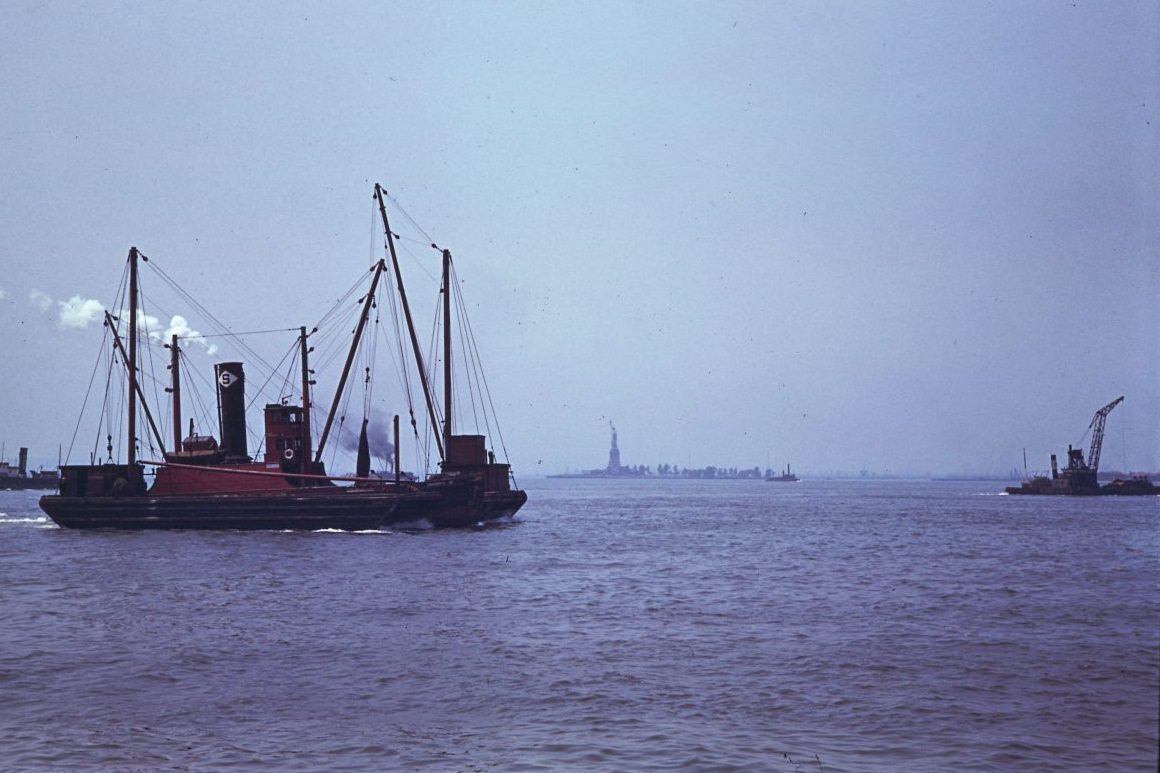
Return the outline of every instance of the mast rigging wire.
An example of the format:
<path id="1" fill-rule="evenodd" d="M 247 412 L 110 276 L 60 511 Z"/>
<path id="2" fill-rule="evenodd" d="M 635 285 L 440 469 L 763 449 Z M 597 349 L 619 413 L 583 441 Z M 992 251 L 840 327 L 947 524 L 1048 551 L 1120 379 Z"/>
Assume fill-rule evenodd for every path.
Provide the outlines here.
<path id="1" fill-rule="evenodd" d="M 479 354 L 477 341 L 466 312 L 459 284 L 456 280 L 454 284 L 456 291 L 456 302 L 457 308 L 464 310 L 462 316 L 462 324 L 467 328 L 467 332 L 470 343 L 470 357 L 478 371 L 478 380 L 481 385 L 480 396 L 481 400 L 486 396 L 491 418 L 495 420 L 494 434 L 499 440 L 505 461 L 510 463 L 510 459 L 498 420 L 498 415 L 495 410 L 494 403 L 482 366 L 482 359 Z M 487 421 L 488 435 L 492 433 L 491 423 Z M 454 262 L 451 269 L 454 275 Z M 485 411 L 485 418 L 489 415 Z"/>
<path id="2" fill-rule="evenodd" d="M 96 376 L 99 371 L 101 362 L 104 358 L 104 347 L 103 345 L 97 349 L 97 355 L 95 360 L 80 412 L 71 437 L 69 446 L 65 456 L 65 463 L 69 462 L 83 420 L 92 391 Z M 102 327 L 106 328 L 102 337 L 109 335 L 106 325 Z"/>

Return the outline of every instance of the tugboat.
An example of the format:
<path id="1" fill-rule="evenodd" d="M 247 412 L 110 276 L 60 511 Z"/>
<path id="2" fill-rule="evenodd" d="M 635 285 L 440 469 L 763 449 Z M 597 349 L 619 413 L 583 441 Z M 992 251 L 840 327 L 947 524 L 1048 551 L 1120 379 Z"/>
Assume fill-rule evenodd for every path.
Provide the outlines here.
<path id="1" fill-rule="evenodd" d="M 134 247 L 129 250 L 128 323 L 104 313 L 112 344 L 125 368 L 127 403 L 126 462 L 115 462 L 110 434 L 106 462 L 62 466 L 58 493 L 40 498 L 40 506 L 54 522 L 66 528 L 109 529 L 373 530 L 404 522 L 424 521 L 434 527 L 467 527 L 515 513 L 526 501 L 526 493 L 510 486 L 510 465 L 496 463 L 482 436 L 452 434 L 450 331 L 451 255 L 444 251 L 443 287 L 445 364 L 444 425 L 438 444 L 442 470 L 422 483 L 404 479 L 401 474 L 397 415 L 395 419 L 394 481 L 371 474 L 364 417 L 360 437 L 357 470 L 353 476 L 328 476 L 322 458 L 372 308 L 387 264 L 382 258 L 375 264 L 370 289 L 362 299 L 358 321 L 336 392 L 317 445 L 313 441 L 309 334 L 300 327 L 297 345 L 301 380 L 301 403 L 275 402 L 265 405 L 264 454 L 260 460 L 251 457 L 247 449 L 245 375 L 242 362 L 222 362 L 215 365 L 220 440 L 192 431 L 182 437 L 180 351 L 176 334 L 169 341 L 174 449 L 168 453 L 140 384 L 138 263 L 150 261 Z M 374 188 L 382 216 L 396 281 L 431 417 L 436 415 L 406 300 L 380 186 Z M 161 450 L 161 460 L 140 459 L 137 427 L 139 403 L 152 433 L 148 440 Z M 123 345 L 119 327 L 127 325 L 127 346 Z M 146 467 L 155 468 L 151 485 L 146 479 Z"/>
<path id="2" fill-rule="evenodd" d="M 779 475 L 770 475 L 764 479 L 768 482 L 797 482 L 801 479 L 790 471 L 790 466 L 787 464 L 784 472 Z"/>

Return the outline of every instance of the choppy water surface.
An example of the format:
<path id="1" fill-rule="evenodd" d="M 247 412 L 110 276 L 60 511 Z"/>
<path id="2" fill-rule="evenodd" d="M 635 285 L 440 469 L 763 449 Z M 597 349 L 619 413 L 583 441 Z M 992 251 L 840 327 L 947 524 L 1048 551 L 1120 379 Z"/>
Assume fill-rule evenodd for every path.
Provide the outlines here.
<path id="1" fill-rule="evenodd" d="M 862 771 L 867 770 L 1156 770 L 1160 679 L 1160 498 L 1071 499 L 997 496 L 998 485 L 957 483 L 605 481 L 526 481 L 531 498 L 516 525 L 457 533 L 89 533 L 58 530 L 41 517 L 34 492 L 0 492 L 0 769 L 17 771 L 566 770 Z"/>

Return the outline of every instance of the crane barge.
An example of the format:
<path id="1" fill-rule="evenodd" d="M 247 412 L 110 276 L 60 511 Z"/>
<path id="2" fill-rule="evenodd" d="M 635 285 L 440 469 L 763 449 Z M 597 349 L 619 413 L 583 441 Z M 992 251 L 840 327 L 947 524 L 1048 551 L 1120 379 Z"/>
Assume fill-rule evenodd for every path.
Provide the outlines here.
<path id="1" fill-rule="evenodd" d="M 1098 470 L 1107 416 L 1125 399 L 1122 395 L 1096 411 L 1088 428 L 1091 433 L 1091 442 L 1086 461 L 1082 448 L 1073 448 L 1070 444 L 1067 453 L 1067 468 L 1059 470 L 1057 455 L 1051 454 L 1051 476 L 1035 476 L 1023 481 L 1019 487 L 1006 487 L 1007 494 L 1094 496 L 1092 495 L 1139 495 L 1160 494 L 1160 487 L 1155 486 L 1145 475 L 1126 480 L 1118 479 L 1105 486 L 1100 486 L 1098 482 Z"/>

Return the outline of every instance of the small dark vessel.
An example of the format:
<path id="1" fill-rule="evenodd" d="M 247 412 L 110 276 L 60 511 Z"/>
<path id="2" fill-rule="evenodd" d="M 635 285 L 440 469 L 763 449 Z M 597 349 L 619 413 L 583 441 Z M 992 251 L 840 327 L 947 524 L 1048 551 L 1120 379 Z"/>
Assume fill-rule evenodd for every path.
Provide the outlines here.
<path id="1" fill-rule="evenodd" d="M 772 475 L 764 479 L 768 482 L 796 482 L 800 480 L 795 474 L 791 473 L 788 463 L 783 473 L 779 475 Z"/>
<path id="2" fill-rule="evenodd" d="M 1051 476 L 1039 475 L 1026 479 L 1018 486 L 1006 487 L 1005 493 L 1015 495 L 1061 495 L 1084 496 L 1119 495 L 1147 495 L 1160 493 L 1159 489 L 1145 476 L 1124 480 L 1116 480 L 1105 486 L 1100 486 L 1098 480 L 1098 469 L 1107 416 L 1125 399 L 1121 396 L 1096 411 L 1090 423 L 1091 443 L 1086 461 L 1082 448 L 1074 448 L 1069 445 L 1067 453 L 1067 468 L 1059 470 L 1056 454 L 1051 455 Z"/>
<path id="3" fill-rule="evenodd" d="M 443 250 L 444 376 L 444 423 L 438 441 L 442 469 L 422 483 L 403 478 L 400 467 L 398 417 L 394 421 L 394 480 L 372 475 L 366 441 L 367 421 L 363 422 L 355 476 L 328 476 L 322 457 L 344 389 L 386 265 L 382 259 L 374 266 L 370 291 L 360 300 L 361 312 L 331 408 L 317 445 L 312 435 L 308 331 L 299 329 L 298 349 L 301 366 L 301 404 L 271 403 L 265 406 L 264 456 L 252 459 L 247 449 L 245 377 L 242 362 L 217 363 L 215 374 L 221 440 L 194 433 L 191 419 L 189 434 L 182 438 L 179 338 L 172 336 L 170 362 L 174 450 L 167 453 L 138 379 L 138 324 L 128 324 L 128 347 L 122 344 L 115 317 L 107 312 L 105 321 L 127 376 L 127 462 L 114 464 L 110 437 L 108 464 L 62 465 L 58 494 L 41 497 L 40 505 L 53 521 L 64 527 L 125 529 L 372 530 L 395 524 L 423 521 L 436 528 L 468 527 L 515 513 L 526 501 L 526 493 L 510 486 L 510 465 L 496 463 L 482 436 L 452 434 L 450 330 L 451 255 Z M 433 425 L 435 413 L 405 295 L 380 187 L 376 185 L 375 194 L 382 216 L 397 285 Z M 138 399 L 163 459 L 155 461 L 139 459 L 137 429 Z M 128 319 L 138 320 L 138 260 L 149 261 L 133 247 L 129 254 Z M 145 467 L 155 468 L 151 485 L 146 479 Z"/>
<path id="4" fill-rule="evenodd" d="M 59 485 L 60 477 L 59 470 L 41 471 L 29 470 L 27 465 L 28 449 L 22 446 L 19 450 L 18 465 L 15 469 L 5 460 L 0 460 L 0 490 L 20 490 L 53 489 Z"/>
<path id="5" fill-rule="evenodd" d="M 1147 475 L 1140 475 L 1125 479 L 1117 478 L 1100 488 L 1103 495 L 1135 496 L 1144 495 L 1160 495 L 1160 487 L 1152 483 Z"/>

